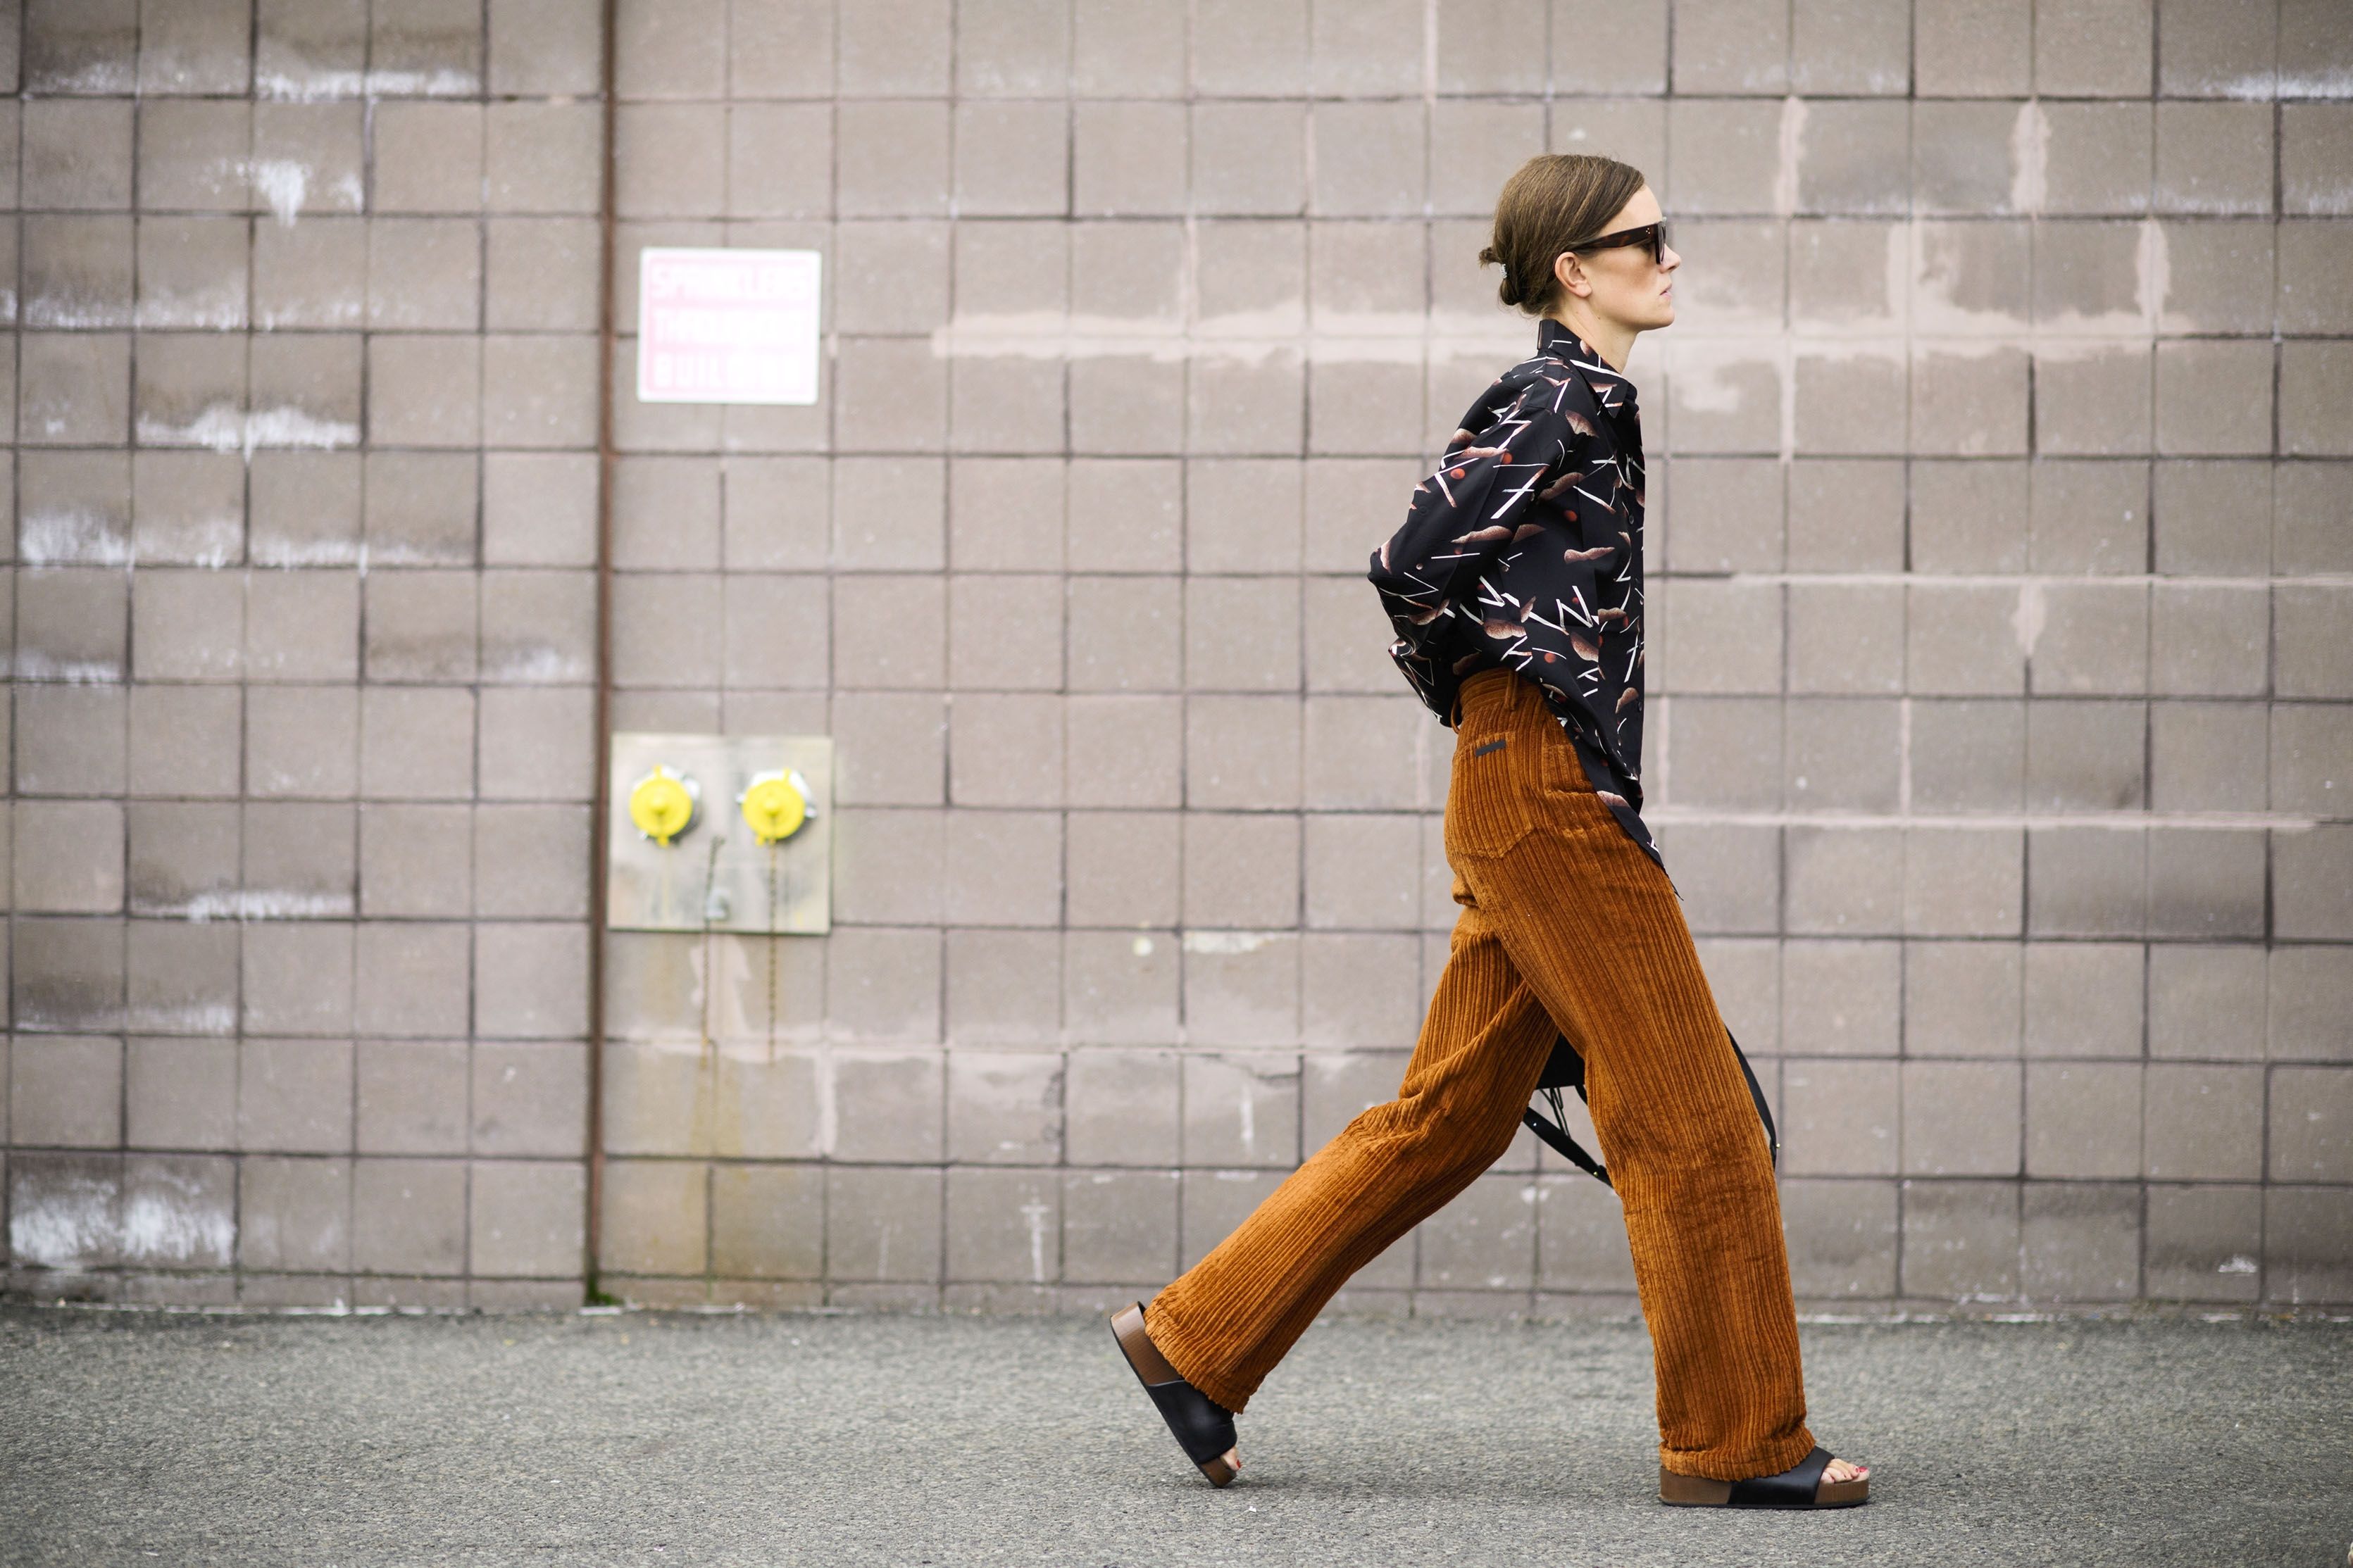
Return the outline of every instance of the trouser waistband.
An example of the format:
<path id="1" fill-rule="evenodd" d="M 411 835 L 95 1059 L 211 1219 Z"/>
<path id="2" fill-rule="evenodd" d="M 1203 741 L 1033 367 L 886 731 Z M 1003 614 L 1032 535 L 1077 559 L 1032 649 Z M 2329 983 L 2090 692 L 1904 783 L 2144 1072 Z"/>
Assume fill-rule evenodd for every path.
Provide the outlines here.
<path id="1" fill-rule="evenodd" d="M 1491 667 L 1472 673 L 1459 685 L 1453 705 L 1456 726 L 1470 715 L 1511 711 L 1528 702 L 1544 709 L 1543 696 L 1532 680 L 1505 667 Z"/>

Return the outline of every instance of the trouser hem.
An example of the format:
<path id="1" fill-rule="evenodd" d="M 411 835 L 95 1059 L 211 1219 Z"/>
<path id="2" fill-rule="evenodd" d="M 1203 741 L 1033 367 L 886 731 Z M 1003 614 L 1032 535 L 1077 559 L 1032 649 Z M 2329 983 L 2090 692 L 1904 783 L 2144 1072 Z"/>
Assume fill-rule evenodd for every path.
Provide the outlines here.
<path id="1" fill-rule="evenodd" d="M 1242 1412 L 1254 1388 L 1242 1386 L 1229 1378 L 1210 1362 L 1182 1323 L 1155 1300 L 1145 1307 L 1145 1331 L 1156 1349 L 1187 1382 L 1214 1401 L 1237 1415 Z"/>
<path id="2" fill-rule="evenodd" d="M 1801 1425 L 1795 1432 L 1763 1446 L 1751 1453 L 1735 1456 L 1705 1450 L 1675 1452 L 1662 1446 L 1659 1458 L 1662 1468 L 1675 1474 L 1714 1480 L 1735 1481 L 1780 1473 L 1796 1466 L 1810 1453 L 1816 1443 L 1809 1428 Z"/>

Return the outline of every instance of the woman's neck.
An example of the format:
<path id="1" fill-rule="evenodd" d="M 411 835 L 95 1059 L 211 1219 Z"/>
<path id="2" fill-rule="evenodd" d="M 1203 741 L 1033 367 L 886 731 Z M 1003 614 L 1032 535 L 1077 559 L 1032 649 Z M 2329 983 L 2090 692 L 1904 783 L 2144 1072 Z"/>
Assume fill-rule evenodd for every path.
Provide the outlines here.
<path id="1" fill-rule="evenodd" d="M 1565 306 L 1550 312 L 1550 318 L 1574 332 L 1613 370 L 1622 373 L 1637 333 L 1636 329 L 1600 320 L 1588 310 L 1572 310 Z"/>

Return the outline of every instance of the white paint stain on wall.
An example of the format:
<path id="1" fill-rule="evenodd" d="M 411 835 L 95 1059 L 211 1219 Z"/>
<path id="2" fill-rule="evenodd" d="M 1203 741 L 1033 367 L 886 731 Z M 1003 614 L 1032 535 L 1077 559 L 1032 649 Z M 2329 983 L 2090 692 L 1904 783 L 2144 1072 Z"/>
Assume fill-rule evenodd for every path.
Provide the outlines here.
<path id="1" fill-rule="evenodd" d="M 1026 1224 L 1029 1250 L 1031 1279 L 1034 1283 L 1044 1283 L 1048 1280 L 1046 1248 L 1051 1208 L 1042 1201 L 1033 1199 L 1022 1205 L 1020 1211 Z"/>
<path id="2" fill-rule="evenodd" d="M 2037 100 L 2030 100 L 2021 104 L 2013 124 L 2010 140 L 2012 173 L 2010 204 L 2011 210 L 2023 214 L 2040 213 L 2045 198 L 2049 141 L 2049 121 Z"/>
<path id="3" fill-rule="evenodd" d="M 728 935 L 695 942 L 688 951 L 687 961 L 693 980 L 691 1002 L 693 1010 L 683 1016 L 699 1019 L 702 1026 L 694 1043 L 743 1039 L 765 1033 L 766 965 L 754 963 L 754 944 Z"/>
<path id="4" fill-rule="evenodd" d="M 2216 85 L 2211 90 L 2221 96 L 2243 100 L 2305 99 L 2335 100 L 2353 98 L 2353 70 L 2335 69 L 2280 76 L 2270 73 L 2253 73 Z"/>
<path id="5" fill-rule="evenodd" d="M 67 507 L 47 507 L 26 510 L 19 526 L 18 558 L 26 564 L 128 565 L 132 561 L 132 546 L 119 520 L 108 514 Z"/>
<path id="6" fill-rule="evenodd" d="M 268 69 L 256 72 L 255 89 L 258 98 L 275 101 L 311 102 L 354 99 L 364 95 L 366 83 L 363 71 L 313 68 L 299 70 Z"/>
<path id="7" fill-rule="evenodd" d="M 200 520 L 182 531 L 167 552 L 142 559 L 220 570 L 234 564 L 243 537 L 242 520 L 232 517 L 217 517 Z"/>
<path id="8" fill-rule="evenodd" d="M 1228 955 L 1252 953 L 1259 951 L 1277 937 L 1295 933 L 1239 931 L 1187 931 L 1182 938 L 1183 951 L 1189 953 Z"/>
<path id="9" fill-rule="evenodd" d="M 830 1157 L 837 1145 L 839 1131 L 839 1105 L 836 1064 L 832 1051 L 821 1051 L 818 1057 L 815 1074 L 816 1109 L 815 1152 L 821 1157 Z"/>
<path id="10" fill-rule="evenodd" d="M 425 97 L 470 97 L 480 93 L 480 77 L 470 70 L 444 67 L 427 70 L 375 68 L 366 74 L 366 90 L 371 96 L 409 98 Z"/>
<path id="11" fill-rule="evenodd" d="M 587 662 L 552 647 L 486 644 L 481 652 L 481 679 L 527 684 L 583 682 L 593 679 L 593 668 Z"/>
<path id="12" fill-rule="evenodd" d="M 1797 210 L 1808 108 L 1805 100 L 1794 95 L 1783 99 L 1778 130 L 1777 168 L 1772 198 L 1772 211 L 1786 216 Z"/>
<path id="13" fill-rule="evenodd" d="M 2047 602 L 2042 582 L 2034 581 L 2021 584 L 2010 622 L 2021 657 L 2031 659 L 2047 622 Z"/>
<path id="14" fill-rule="evenodd" d="M 241 172 L 281 226 L 292 226 L 311 197 L 316 173 L 314 166 L 293 159 L 256 160 L 242 165 Z M 334 210 L 356 213 L 364 205 L 364 190 L 356 174 L 341 174 L 323 188 Z"/>
<path id="15" fill-rule="evenodd" d="M 281 226 L 291 226 L 302 206 L 311 174 L 311 166 L 298 160 L 258 160 L 248 166 L 247 174 L 257 195 L 261 197 Z"/>
<path id="16" fill-rule="evenodd" d="M 257 310 L 252 323 L 262 331 L 288 328 L 301 329 L 359 325 L 364 317 L 364 302 L 356 286 L 347 282 L 343 285 L 352 291 L 333 300 L 310 300 L 290 309 Z"/>
<path id="17" fill-rule="evenodd" d="M 69 73 L 56 74 L 53 69 L 41 71 L 37 90 L 46 95 L 127 95 L 137 91 L 135 68 L 123 58 L 93 59 Z"/>
<path id="18" fill-rule="evenodd" d="M 9 674 L 16 679 L 76 685 L 110 685 L 121 682 L 124 676 L 121 666 L 112 660 L 61 659 L 37 650 L 19 649 L 8 662 Z"/>
<path id="19" fill-rule="evenodd" d="M 364 571 L 370 562 L 368 545 L 357 541 L 316 540 L 301 542 L 268 541 L 253 542 L 248 547 L 254 564 L 274 567 L 339 565 L 357 565 Z"/>
<path id="20" fill-rule="evenodd" d="M 248 412 L 225 402 L 207 405 L 196 417 L 181 425 L 143 415 L 136 420 L 137 438 L 144 446 L 200 447 L 222 453 L 238 453 L 249 461 L 254 451 L 264 448 L 328 450 L 357 446 L 360 433 L 356 423 L 322 418 L 290 405 Z"/>
<path id="21" fill-rule="evenodd" d="M 225 1195 L 169 1158 L 132 1159 L 128 1181 L 118 1163 L 26 1173 L 12 1184 L 8 1238 L 16 1262 L 46 1268 L 83 1268 L 117 1264 L 226 1268 L 234 1254 L 235 1219 Z"/>
<path id="22" fill-rule="evenodd" d="M 86 300 L 71 293 L 37 293 L 26 301 L 23 323 L 29 328 L 69 330 L 98 330 L 123 328 L 133 324 L 130 310 L 104 302 Z"/>
<path id="23" fill-rule="evenodd" d="M 164 1035 L 220 1037 L 234 1034 L 237 1020 L 237 1008 L 230 1004 L 199 1004 L 174 1005 L 133 1005 L 125 1010 L 125 1026 L 137 1030 Z"/>
<path id="24" fill-rule="evenodd" d="M 193 923 L 228 921 L 348 919 L 356 911 L 349 893 L 306 893 L 268 889 L 242 889 L 205 893 L 176 906 L 141 905 L 134 912 L 152 915 L 177 914 Z"/>
<path id="25" fill-rule="evenodd" d="M 2168 329 L 2167 301 L 2171 287 L 2169 249 L 2165 228 L 2152 217 L 2140 225 L 2136 253 L 2136 300 L 2139 309 L 2141 330 L 2151 336 Z M 2188 318 L 2176 318 L 2186 324 Z"/>
<path id="26" fill-rule="evenodd" d="M 370 97 L 470 97 L 478 94 L 481 84 L 476 72 L 448 68 L 423 70 L 375 69 L 364 72 L 332 68 L 309 68 L 306 63 L 291 68 L 282 67 L 257 71 L 254 89 L 258 97 L 273 101 L 320 102 Z"/>
<path id="27" fill-rule="evenodd" d="M 9 1224 L 11 1253 L 16 1262 L 52 1268 L 82 1268 L 112 1256 L 118 1229 L 119 1184 L 113 1180 L 74 1173 L 38 1182 L 21 1180 L 13 1186 Z"/>
<path id="28" fill-rule="evenodd" d="M 122 1255 L 134 1261 L 153 1265 L 227 1267 L 233 1253 L 235 1225 L 233 1215 L 218 1197 L 177 1171 L 164 1167 L 148 1170 L 122 1204 L 118 1243 Z"/>

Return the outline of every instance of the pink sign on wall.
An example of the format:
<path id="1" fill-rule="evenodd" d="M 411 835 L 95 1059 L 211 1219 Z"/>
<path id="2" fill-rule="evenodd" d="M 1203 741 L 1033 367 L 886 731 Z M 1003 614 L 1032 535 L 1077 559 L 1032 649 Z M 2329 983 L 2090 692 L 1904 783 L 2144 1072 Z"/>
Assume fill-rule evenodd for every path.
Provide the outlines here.
<path id="1" fill-rule="evenodd" d="M 818 392 L 820 257 L 818 251 L 650 247 L 640 250 L 638 396 L 643 402 L 813 405 Z"/>

